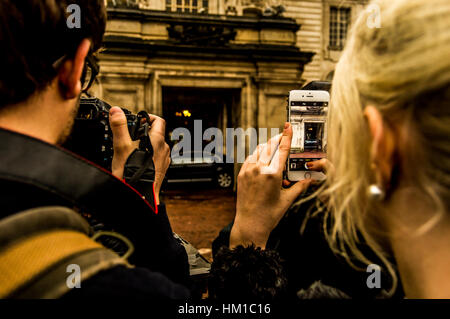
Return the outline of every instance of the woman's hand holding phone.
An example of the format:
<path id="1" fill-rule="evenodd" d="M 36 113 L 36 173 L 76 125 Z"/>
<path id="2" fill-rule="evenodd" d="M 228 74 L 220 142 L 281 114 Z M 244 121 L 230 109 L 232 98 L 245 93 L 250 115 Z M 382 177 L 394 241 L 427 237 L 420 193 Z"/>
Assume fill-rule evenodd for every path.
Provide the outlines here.
<path id="1" fill-rule="evenodd" d="M 236 216 L 230 237 L 230 249 L 240 245 L 249 245 L 253 244 L 264 249 L 270 233 L 276 226 L 295 199 L 307 189 L 312 180 L 308 179 L 297 182 L 289 188 L 282 188 L 284 170 L 286 161 L 289 155 L 292 137 L 292 126 L 286 122 L 282 135 L 275 136 L 265 144 L 259 145 L 253 154 L 247 158 L 242 167 L 238 176 Z"/>

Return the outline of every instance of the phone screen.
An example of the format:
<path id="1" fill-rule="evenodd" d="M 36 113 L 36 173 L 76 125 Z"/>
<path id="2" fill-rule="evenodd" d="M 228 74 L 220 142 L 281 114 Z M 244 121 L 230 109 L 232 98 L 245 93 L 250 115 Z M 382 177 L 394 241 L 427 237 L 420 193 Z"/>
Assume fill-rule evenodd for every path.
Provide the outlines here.
<path id="1" fill-rule="evenodd" d="M 326 137 L 325 133 L 326 117 L 326 113 L 322 110 L 328 106 L 328 102 L 308 101 L 292 101 L 290 111 L 290 120 L 293 131 L 293 137 L 288 165 L 290 171 L 303 171 L 308 170 L 306 163 L 326 157 Z"/>

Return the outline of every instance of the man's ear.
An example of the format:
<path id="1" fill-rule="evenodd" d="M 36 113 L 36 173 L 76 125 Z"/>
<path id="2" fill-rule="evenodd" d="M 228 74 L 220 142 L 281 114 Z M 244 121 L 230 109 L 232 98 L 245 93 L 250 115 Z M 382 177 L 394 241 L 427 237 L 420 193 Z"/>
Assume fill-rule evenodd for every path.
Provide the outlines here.
<path id="1" fill-rule="evenodd" d="M 394 162 L 395 146 L 396 141 L 394 132 L 384 121 L 380 112 L 376 107 L 368 105 L 364 110 L 364 115 L 367 120 L 372 139 L 371 150 L 371 161 L 381 178 L 383 183 L 388 183 L 391 178 L 393 168 L 395 164 Z"/>
<path id="2" fill-rule="evenodd" d="M 89 51 L 91 45 L 91 41 L 87 39 L 83 39 L 77 49 L 76 53 L 72 59 L 66 59 L 63 64 L 59 70 L 58 77 L 63 97 L 66 99 L 73 99 L 78 97 L 81 92 L 82 86 L 80 79 L 81 78 L 85 63 L 85 59 Z"/>

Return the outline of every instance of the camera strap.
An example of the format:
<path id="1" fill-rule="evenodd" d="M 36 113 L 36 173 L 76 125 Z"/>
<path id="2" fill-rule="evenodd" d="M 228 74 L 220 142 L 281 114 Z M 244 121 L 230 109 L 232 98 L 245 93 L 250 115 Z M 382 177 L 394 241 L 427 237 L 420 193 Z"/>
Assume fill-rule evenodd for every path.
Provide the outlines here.
<path id="1" fill-rule="evenodd" d="M 128 158 L 124 168 L 124 178 L 127 183 L 140 191 L 141 194 L 143 194 L 144 198 L 150 198 L 155 197 L 154 192 L 154 180 L 155 174 L 154 163 L 152 157 L 152 153 L 145 150 L 139 149 L 135 149 L 131 155 Z"/>
<path id="2" fill-rule="evenodd" d="M 128 158 L 124 168 L 124 172 L 123 176 L 126 182 L 144 195 L 144 198 L 155 198 L 154 187 L 155 169 L 153 159 L 153 148 L 149 137 L 150 121 L 150 117 L 146 111 L 140 111 L 137 116 L 141 119 L 145 119 L 146 122 L 139 128 L 138 134 L 140 142 L 139 144 L 139 148 L 133 151 Z"/>
<path id="3" fill-rule="evenodd" d="M 130 256 L 129 261 L 134 264 L 148 267 L 161 271 L 171 266 L 172 258 L 171 251 L 178 249 L 174 245 L 174 240 L 167 216 L 164 210 L 158 211 L 154 198 L 143 198 L 142 194 L 125 182 L 119 179 L 100 167 L 62 148 L 31 137 L 6 130 L 0 129 L 0 180 L 26 184 L 57 196 L 67 202 L 67 207 L 75 207 L 82 212 L 89 214 L 115 231 L 127 237 L 135 245 L 135 252 Z"/>

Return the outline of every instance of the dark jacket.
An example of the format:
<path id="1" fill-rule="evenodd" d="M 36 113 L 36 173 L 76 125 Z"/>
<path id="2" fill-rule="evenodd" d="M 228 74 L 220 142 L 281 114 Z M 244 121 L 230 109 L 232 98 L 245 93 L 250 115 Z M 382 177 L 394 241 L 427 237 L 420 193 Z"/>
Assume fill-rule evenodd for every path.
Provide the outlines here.
<path id="1" fill-rule="evenodd" d="M 322 215 L 311 218 L 306 225 L 305 231 L 301 234 L 300 230 L 306 215 L 314 200 L 297 207 L 291 208 L 270 235 L 264 251 L 251 247 L 246 248 L 240 247 L 233 250 L 228 249 L 230 232 L 232 224 L 223 229 L 213 244 L 213 251 L 214 261 L 211 268 L 210 291 L 211 297 L 218 299 L 227 299 L 240 294 L 239 298 L 258 298 L 281 300 L 301 298 L 386 298 L 385 290 L 389 290 L 391 284 L 386 273 L 382 272 L 382 289 L 369 289 L 366 283 L 369 274 L 365 270 L 364 265 L 358 265 L 363 269 L 358 271 L 353 268 L 342 258 L 333 253 L 326 240 L 323 227 Z M 362 251 L 376 264 L 383 266 L 378 257 L 365 245 L 361 244 Z M 402 289 L 399 285 L 395 297 L 403 297 Z"/>
<path id="2" fill-rule="evenodd" d="M 171 228 L 166 213 L 164 204 L 159 205 L 157 215 L 150 211 L 134 211 L 132 207 L 145 207 L 129 203 L 130 211 L 117 212 L 113 211 L 101 212 L 101 204 L 113 201 L 106 194 L 116 191 L 120 194 L 128 192 L 127 186 L 115 181 L 111 184 L 99 184 L 99 187 L 108 187 L 104 190 L 95 187 L 96 180 L 90 180 L 88 175 L 97 170 L 102 174 L 108 174 L 98 168 L 87 167 L 85 162 L 75 168 L 77 173 L 70 172 L 70 165 L 66 176 L 75 186 L 79 177 L 79 187 L 92 186 L 87 184 L 94 183 L 92 194 L 88 194 L 89 199 L 80 209 L 70 196 L 64 195 L 37 180 L 23 180 L 7 171 L 18 171 L 16 165 L 20 165 L 25 175 L 61 174 L 60 159 L 53 161 L 51 155 L 48 159 L 45 150 L 66 159 L 68 155 L 64 150 L 35 139 L 8 131 L 0 130 L 0 219 L 24 210 L 36 207 L 58 205 L 82 211 L 90 211 L 91 217 L 90 224 L 95 227 L 123 230 L 141 242 L 136 245 L 136 249 L 141 254 L 134 259 L 135 268 L 128 268 L 117 266 L 101 272 L 82 283 L 81 288 L 71 290 L 64 298 L 83 297 L 119 297 L 165 299 L 185 299 L 189 297 L 189 291 L 186 287 L 189 281 L 189 268 L 184 248 L 173 238 Z M 132 189 L 129 197 L 138 201 L 142 199 Z M 89 201 L 99 203 L 98 207 L 86 207 Z M 65 174 L 53 177 L 64 182 Z M 114 218 L 105 220 L 109 213 Z M 96 211 L 102 217 L 96 219 Z M 136 227 L 136 234 L 134 233 L 132 227 Z"/>

